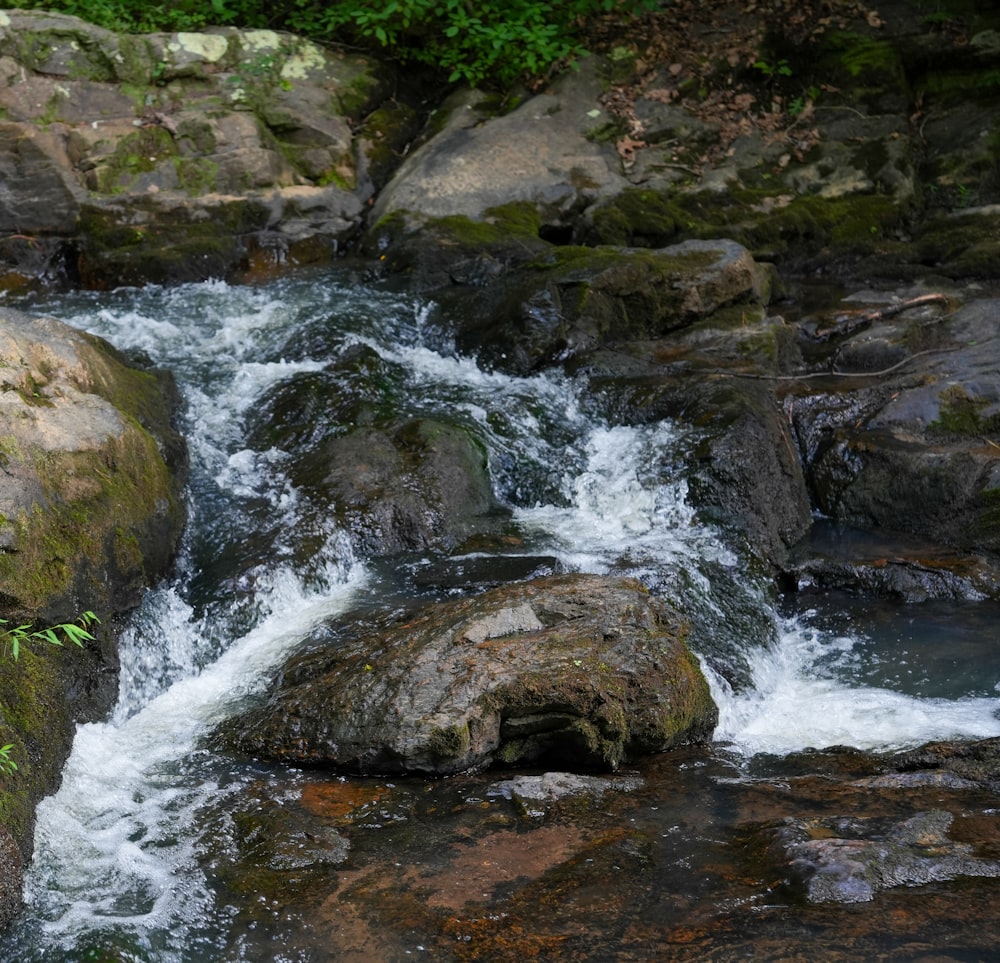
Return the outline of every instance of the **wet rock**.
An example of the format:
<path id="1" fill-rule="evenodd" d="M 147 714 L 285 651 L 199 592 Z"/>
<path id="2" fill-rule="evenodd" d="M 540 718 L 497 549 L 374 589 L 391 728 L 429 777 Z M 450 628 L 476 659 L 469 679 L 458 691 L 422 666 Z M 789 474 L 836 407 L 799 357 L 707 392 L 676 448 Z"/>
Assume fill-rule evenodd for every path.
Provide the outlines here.
<path id="1" fill-rule="evenodd" d="M 718 715 L 696 661 L 686 646 L 686 625 L 666 604 L 650 596 L 633 580 L 571 574 L 507 586 L 463 601 L 430 607 L 408 624 L 349 641 L 298 666 L 286 666 L 285 675 L 294 681 L 278 686 L 267 705 L 251 711 L 225 728 L 225 738 L 240 749 L 273 759 L 363 771 L 451 773 L 497 762 L 510 764 L 554 757 L 573 767 L 617 767 L 625 758 L 709 738 Z"/>
<path id="2" fill-rule="evenodd" d="M 954 816 L 946 811 L 921 812 L 899 823 L 865 818 L 822 818 L 789 821 L 777 831 L 776 845 L 791 862 L 791 870 L 812 903 L 833 902 L 850 903 L 871 901 L 879 891 L 898 886 L 915 886 L 967 876 L 1000 877 L 1000 862 L 976 858 L 972 845 L 953 841 L 948 835 Z"/>
<path id="3" fill-rule="evenodd" d="M 372 347 L 353 345 L 346 348 L 329 344 L 321 333 L 298 332 L 295 343 L 282 347 L 283 357 L 296 354 L 319 360 L 332 351 L 337 356 L 320 371 L 301 372 L 283 381 L 263 394 L 248 420 L 247 432 L 249 444 L 257 450 L 278 448 L 300 459 L 308 458 L 317 445 L 329 438 L 344 434 L 353 428 L 384 422 L 392 415 L 398 395 L 397 387 L 405 375 L 402 367 L 386 361 Z"/>
<path id="4" fill-rule="evenodd" d="M 994 503 L 1000 486 L 1000 449 L 990 438 L 997 423 L 1000 392 L 996 378 L 1000 308 L 997 301 L 985 299 L 971 302 L 953 312 L 908 320 L 904 317 L 853 336 L 846 344 L 875 337 L 903 352 L 905 364 L 895 363 L 880 373 L 845 374 L 824 384 L 814 380 L 811 390 L 798 390 L 787 400 L 817 507 L 825 514 L 844 523 L 923 536 L 963 552 L 994 556 L 1000 548 Z M 975 577 L 977 589 L 996 581 L 989 574 Z M 913 344 L 928 345 L 915 352 Z"/>
<path id="5" fill-rule="evenodd" d="M 654 338 L 726 315 L 719 325 L 728 325 L 734 315 L 757 319 L 770 296 L 773 278 L 770 268 L 756 263 L 745 248 L 731 241 L 691 241 L 655 250 L 611 248 L 551 248 L 538 252 L 532 263 L 508 265 L 491 283 L 466 290 L 458 287 L 441 294 L 448 305 L 448 326 L 454 331 L 457 346 L 491 367 L 520 374 L 569 361 L 604 345 Z"/>
<path id="6" fill-rule="evenodd" d="M 805 539 L 794 547 L 788 566 L 788 574 L 799 591 L 810 589 L 843 589 L 870 597 L 897 598 L 910 602 L 925 601 L 931 599 L 983 599 L 996 597 L 1000 589 L 1000 577 L 995 560 L 983 556 L 962 554 L 929 541 L 896 533 L 871 533 L 818 520 Z"/>
<path id="7" fill-rule="evenodd" d="M 0 927 L 7 927 L 22 907 L 22 897 L 24 865 L 19 845 L 5 828 L 0 828 Z"/>
<path id="8" fill-rule="evenodd" d="M 77 723 L 105 718 L 117 695 L 117 651 L 113 633 L 117 618 L 138 605 L 146 588 L 168 571 L 184 524 L 183 488 L 187 465 L 185 444 L 170 424 L 179 401 L 172 380 L 163 373 L 135 368 L 107 343 L 51 319 L 0 309 L 0 607 L 0 615 L 10 623 L 39 626 L 74 620 L 84 609 L 96 612 L 102 623 L 91 628 L 97 639 L 82 648 L 29 647 L 0 674 L 0 720 L 19 771 L 3 783 L 0 806 L 4 814 L 4 840 L 13 837 L 25 860 L 30 859 L 35 803 L 56 789 Z M 20 884 L 11 858 L 3 858 L 0 914 L 20 898 Z"/>
<path id="9" fill-rule="evenodd" d="M 522 775 L 493 784 L 487 791 L 490 796 L 500 796 L 513 801 L 524 815 L 538 817 L 545 815 L 553 802 L 570 797 L 582 795 L 599 798 L 608 792 L 629 792 L 644 786 L 644 781 L 638 776 L 610 778 L 564 773 L 549 772 L 538 776 Z"/>
<path id="10" fill-rule="evenodd" d="M 1000 739 L 995 738 L 968 742 L 946 742 L 932 743 L 900 754 L 894 758 L 894 768 L 904 773 L 929 771 L 954 774 L 961 778 L 973 781 L 995 792 L 1000 790 Z"/>
<path id="11" fill-rule="evenodd" d="M 327 440 L 291 464 L 289 473 L 295 483 L 304 487 L 318 503 L 330 505 L 360 549 L 371 556 L 432 548 L 451 549 L 473 533 L 497 524 L 504 513 L 492 493 L 485 447 L 466 429 L 428 418 L 396 418 L 376 427 L 362 427 Z"/>
<path id="12" fill-rule="evenodd" d="M 415 585 L 422 588 L 432 587 L 452 592 L 468 593 L 496 587 L 507 582 L 522 581 L 561 573 L 565 570 L 559 559 L 553 556 L 516 555 L 510 554 L 476 554 L 450 556 L 420 564 L 415 569 L 413 579 Z"/>
<path id="13" fill-rule="evenodd" d="M 655 341 L 625 343 L 582 355 L 572 369 L 586 378 L 595 402 L 615 423 L 643 423 L 668 418 L 691 429 L 677 454 L 688 467 L 689 497 L 704 518 L 720 526 L 741 551 L 750 545 L 755 556 L 780 569 L 788 565 L 789 551 L 808 531 L 813 521 L 807 483 L 788 416 L 770 385 L 802 361 L 795 349 L 793 329 L 779 318 L 744 319 L 726 311 Z"/>

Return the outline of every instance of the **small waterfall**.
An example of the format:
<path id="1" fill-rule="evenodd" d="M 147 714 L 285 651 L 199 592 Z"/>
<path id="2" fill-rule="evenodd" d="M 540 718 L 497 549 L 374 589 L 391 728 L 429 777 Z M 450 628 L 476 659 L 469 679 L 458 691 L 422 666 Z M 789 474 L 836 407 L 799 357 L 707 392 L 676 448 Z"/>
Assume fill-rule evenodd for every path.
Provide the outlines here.
<path id="1" fill-rule="evenodd" d="M 943 697 L 903 691 L 860 677 L 851 658 L 865 642 L 845 626 L 832 631 L 803 616 L 778 618 L 762 590 L 740 573 L 739 560 L 688 506 L 679 450 L 692 441 L 674 424 L 615 426 L 593 419 L 578 383 L 555 372 L 523 379 L 484 371 L 428 333 L 435 306 L 376 289 L 359 289 L 333 274 L 238 289 L 217 283 L 67 296 L 26 309 L 46 311 L 175 371 L 185 399 L 184 430 L 191 447 L 190 524 L 176 580 L 150 593 L 123 640 L 120 700 L 109 721 L 80 727 L 60 792 L 42 803 L 27 893 L 29 908 L 0 954 L 3 963 L 85 959 L 88 946 L 118 945 L 124 958 L 170 961 L 216 960 L 228 920 L 199 864 L 199 813 L 256 776 L 252 765 L 216 757 L 201 746 L 205 734 L 265 684 L 271 672 L 320 621 L 348 609 L 366 590 L 368 571 L 333 524 L 317 534 L 320 549 L 300 558 L 295 538 L 306 520 L 302 498 L 283 473 L 283 452 L 250 450 L 245 439 L 245 419 L 268 388 L 297 373 L 319 371 L 349 344 L 363 343 L 405 372 L 400 411 L 462 420 L 488 445 L 494 482 L 527 539 L 526 551 L 556 555 L 568 569 L 633 574 L 692 612 L 721 715 L 717 738 L 744 753 L 782 753 L 814 745 L 903 745 L 939 736 L 1000 734 L 995 697 L 965 690 Z M 721 654 L 742 665 L 747 683 L 736 690 L 713 668 Z M 264 536 L 268 551 L 247 556 L 246 541 Z"/>

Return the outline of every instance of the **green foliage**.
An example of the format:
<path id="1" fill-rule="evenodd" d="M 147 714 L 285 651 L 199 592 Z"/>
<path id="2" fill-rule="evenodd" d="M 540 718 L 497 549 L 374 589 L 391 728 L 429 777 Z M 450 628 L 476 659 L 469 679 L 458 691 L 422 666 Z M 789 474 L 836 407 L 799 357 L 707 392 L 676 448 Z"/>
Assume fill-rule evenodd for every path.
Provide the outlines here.
<path id="1" fill-rule="evenodd" d="M 101 621 L 94 613 L 88 610 L 79 615 L 75 621 L 56 625 L 42 629 L 34 629 L 31 623 L 0 629 L 0 638 L 5 646 L 7 652 L 14 661 L 18 660 L 22 644 L 38 641 L 61 647 L 67 642 L 82 648 L 86 642 L 95 639 L 88 629 Z M 10 777 L 19 770 L 17 762 L 10 756 L 15 744 L 9 743 L 0 748 L 0 777 Z M 0 626 L 9 626 L 8 620 L 0 619 Z"/>
<path id="2" fill-rule="evenodd" d="M 773 80 L 778 76 L 790 77 L 793 71 L 786 59 L 780 59 L 775 65 L 765 60 L 758 60 L 754 62 L 753 67 L 769 80 Z"/>
<path id="3" fill-rule="evenodd" d="M 582 55 L 580 29 L 585 17 L 627 9 L 637 9 L 641 4 L 619 0 L 485 0 L 472 6 L 461 0 L 345 0 L 339 3 L 310 5 L 288 17 L 289 26 L 315 37 L 332 39 L 347 33 L 368 46 L 382 46 L 403 60 L 441 67 L 452 81 L 462 80 L 475 84 L 489 78 L 508 84 L 523 76 L 538 77 L 557 64 Z"/>
<path id="4" fill-rule="evenodd" d="M 18 661 L 21 645 L 26 642 L 41 641 L 60 647 L 69 642 L 83 648 L 84 643 L 93 640 L 94 636 L 89 632 L 89 628 L 100 621 L 92 611 L 85 611 L 74 622 L 61 624 L 36 631 L 30 623 L 10 628 L 0 629 L 0 638 L 14 661 Z M 9 625 L 8 620 L 0 619 L 0 625 Z"/>
<path id="5" fill-rule="evenodd" d="M 180 0 L 172 4 L 152 5 L 145 0 L 27 0 L 21 6 L 46 8 L 72 14 L 109 29 L 141 32 L 171 30 L 199 30 L 210 25 L 231 25 L 248 28 L 287 29 L 319 42 L 348 43 L 383 51 L 405 63 L 417 63 L 446 72 L 449 81 L 490 82 L 507 86 L 519 80 L 544 77 L 554 67 L 570 62 L 584 53 L 582 37 L 588 18 L 609 14 L 627 15 L 653 9 L 656 0 L 481 0 L 473 5 L 466 0 L 260 0 Z"/>
<path id="6" fill-rule="evenodd" d="M 12 744 L 8 744 L 0 748 L 0 776 L 10 776 L 18 770 L 18 765 L 10 756 L 10 751 L 14 748 Z"/>

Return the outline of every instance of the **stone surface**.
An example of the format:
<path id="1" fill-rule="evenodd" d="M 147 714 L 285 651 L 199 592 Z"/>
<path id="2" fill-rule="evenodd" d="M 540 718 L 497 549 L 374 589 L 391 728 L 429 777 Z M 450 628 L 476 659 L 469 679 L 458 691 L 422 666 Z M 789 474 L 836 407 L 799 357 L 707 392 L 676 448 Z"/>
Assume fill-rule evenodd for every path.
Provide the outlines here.
<path id="1" fill-rule="evenodd" d="M 79 598 L 89 600 L 87 607 L 116 613 L 137 606 L 143 588 L 167 568 L 185 519 L 181 491 L 186 475 L 186 447 L 169 423 L 178 398 L 169 377 L 131 367 L 109 345 L 54 320 L 5 309 L 0 316 L 0 437 L 5 481 L 0 498 L 0 544 L 0 582 L 8 609 L 56 620 L 74 617 Z"/>
<path id="2" fill-rule="evenodd" d="M 524 201 L 540 209 L 543 224 L 553 228 L 571 223 L 576 211 L 627 186 L 613 145 L 590 136 L 611 121 L 599 101 L 604 87 L 598 75 L 599 61 L 589 58 L 573 74 L 568 74 L 514 110 L 501 116 L 490 116 L 487 107 L 476 97 L 457 96 L 441 108 L 447 119 L 438 134 L 404 161 L 395 177 L 380 194 L 373 209 L 373 223 L 399 212 L 415 222 L 458 216 L 479 220 L 493 207 Z"/>
<path id="3" fill-rule="evenodd" d="M 458 347 L 491 367 L 521 373 L 572 361 L 582 354 L 605 345 L 658 337 L 702 322 L 725 310 L 758 318 L 771 295 L 772 276 L 768 266 L 757 264 L 746 249 L 732 241 L 720 239 L 711 241 L 694 240 L 654 250 L 609 247 L 593 248 L 556 248 L 484 284 L 453 279 L 452 287 L 439 295 L 449 307 L 449 325 L 454 328 Z"/>
<path id="4" fill-rule="evenodd" d="M 170 424 L 179 401 L 172 380 L 163 373 L 134 368 L 108 344 L 54 320 L 2 308 L 0 314 L 0 608 L 6 621 L 40 627 L 73 620 L 84 610 L 93 610 L 102 622 L 90 628 L 97 638 L 82 648 L 24 645 L 16 664 L 5 651 L 0 676 L 0 724 L 18 770 L 0 786 L 3 854 L 0 858 L 0 918 L 7 919 L 20 900 L 22 882 L 18 864 L 6 847 L 11 839 L 25 862 L 31 857 L 35 804 L 57 788 L 77 723 L 105 718 L 117 695 L 118 659 L 115 636 L 122 615 L 138 605 L 146 588 L 169 570 L 185 518 L 181 494 L 186 475 L 186 446 Z"/>
<path id="5" fill-rule="evenodd" d="M 514 763 L 554 757 L 567 766 L 614 768 L 627 757 L 709 738 L 718 716 L 703 675 L 686 645 L 686 627 L 676 614 L 632 580 L 569 574 L 509 585 L 466 600 L 425 609 L 410 623 L 350 641 L 285 668 L 285 681 L 265 705 L 226 725 L 227 740 L 244 750 L 267 758 L 367 772 L 453 773 L 496 762 Z"/>
<path id="6" fill-rule="evenodd" d="M 98 287 L 246 275 L 270 265 L 331 260 L 343 242 L 357 231 L 373 191 L 366 154 L 373 142 L 360 121 L 388 96 L 391 71 L 360 56 L 332 51 L 284 33 L 226 28 L 204 33 L 116 35 L 70 16 L 13 10 L 0 22 L 0 106 L 5 116 L 0 135 L 0 231 L 32 238 L 58 236 L 62 241 L 61 260 L 46 265 L 51 273 Z M 9 244 L 0 247 L 0 264 L 30 277 L 39 273 L 25 250 Z M 381 147 L 393 150 L 399 137 L 391 130 L 383 134 Z"/>
<path id="7" fill-rule="evenodd" d="M 311 495 L 318 505 L 331 507 L 360 551 L 368 555 L 384 555 L 430 548 L 453 549 L 466 537 L 494 526 L 504 512 L 492 493 L 485 447 L 466 429 L 429 418 L 397 418 L 377 427 L 360 427 L 327 439 L 313 449 L 302 453 L 290 467 L 290 477 Z"/>
<path id="8" fill-rule="evenodd" d="M 1000 862 L 977 858 L 971 844 L 950 840 L 948 833 L 953 821 L 952 813 L 929 810 L 897 823 L 880 819 L 874 827 L 868 820 L 847 818 L 790 820 L 776 832 L 776 846 L 791 863 L 792 870 L 811 902 L 855 903 L 872 901 L 879 891 L 896 886 L 916 886 L 963 877 L 1000 877 Z"/>

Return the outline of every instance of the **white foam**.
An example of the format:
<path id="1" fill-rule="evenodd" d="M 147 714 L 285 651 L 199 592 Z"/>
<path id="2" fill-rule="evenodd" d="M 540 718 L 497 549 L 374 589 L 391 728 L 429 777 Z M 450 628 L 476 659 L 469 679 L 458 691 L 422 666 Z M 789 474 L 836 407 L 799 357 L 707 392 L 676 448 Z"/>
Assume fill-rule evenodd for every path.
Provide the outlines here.
<path id="1" fill-rule="evenodd" d="M 714 682 L 713 694 L 721 712 L 715 738 L 750 756 L 756 753 L 784 754 L 808 748 L 823 748 L 839 745 L 865 749 L 894 749 L 938 739 L 985 738 L 1000 735 L 997 699 L 988 698 L 932 699 L 912 696 L 882 688 L 853 685 L 841 681 L 828 667 L 831 650 L 847 651 L 856 643 L 848 636 L 833 636 L 805 627 L 801 622 L 792 619 L 783 624 L 776 645 L 751 652 L 753 687 L 738 694 L 707 670 Z"/>

